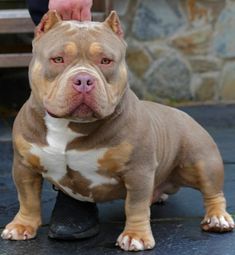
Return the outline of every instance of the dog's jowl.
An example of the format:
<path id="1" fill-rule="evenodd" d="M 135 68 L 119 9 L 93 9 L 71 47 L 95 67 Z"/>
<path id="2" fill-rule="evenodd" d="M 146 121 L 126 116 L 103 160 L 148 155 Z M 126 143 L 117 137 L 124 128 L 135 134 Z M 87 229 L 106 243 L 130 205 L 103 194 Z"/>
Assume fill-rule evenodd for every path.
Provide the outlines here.
<path id="1" fill-rule="evenodd" d="M 188 115 L 178 110 L 152 102 L 140 101 L 128 86 L 128 73 L 125 61 L 126 46 L 118 16 L 113 11 L 103 23 L 95 22 L 62 21 L 55 11 L 49 11 L 36 29 L 33 44 L 33 58 L 30 65 L 29 75 L 32 92 L 28 101 L 24 104 L 15 121 L 13 131 L 14 151 L 13 174 L 19 197 L 20 209 L 16 216 L 6 227 L 2 234 L 3 239 L 20 240 L 34 238 L 41 223 L 40 199 L 42 179 L 46 178 L 65 193 L 79 200 L 93 202 L 103 202 L 118 199 L 125 199 L 126 225 L 116 244 L 125 250 L 143 250 L 153 248 L 155 244 L 150 225 L 150 205 L 166 194 L 172 194 L 183 186 L 191 187 L 197 189 L 202 193 L 205 209 L 205 216 L 201 223 L 202 229 L 206 231 L 221 232 L 231 231 L 234 227 L 233 219 L 226 211 L 226 203 L 223 193 L 223 164 L 217 146 L 207 132 Z"/>

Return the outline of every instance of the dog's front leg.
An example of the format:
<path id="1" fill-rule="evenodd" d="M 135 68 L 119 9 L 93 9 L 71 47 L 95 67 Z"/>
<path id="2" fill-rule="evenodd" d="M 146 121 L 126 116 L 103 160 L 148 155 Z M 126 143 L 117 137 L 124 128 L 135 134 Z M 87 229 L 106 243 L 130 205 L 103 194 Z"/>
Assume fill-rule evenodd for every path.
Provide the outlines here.
<path id="1" fill-rule="evenodd" d="M 150 207 L 153 191 L 153 173 L 151 173 L 151 176 L 133 174 L 125 176 L 125 181 L 127 193 L 125 204 L 126 222 L 125 228 L 118 238 L 116 245 L 127 251 L 136 251 L 150 249 L 154 248 L 155 242 L 152 233 L 150 223 Z"/>
<path id="2" fill-rule="evenodd" d="M 42 179 L 41 175 L 37 173 L 31 168 L 24 163 L 20 155 L 15 155 L 13 165 L 13 169 L 14 181 L 17 188 L 20 207 L 19 211 L 11 222 L 6 226 L 1 235 L 3 239 L 18 240 L 23 240 L 30 239 L 35 237 L 38 228 L 41 224 L 41 208 L 40 197 L 41 193 Z"/>

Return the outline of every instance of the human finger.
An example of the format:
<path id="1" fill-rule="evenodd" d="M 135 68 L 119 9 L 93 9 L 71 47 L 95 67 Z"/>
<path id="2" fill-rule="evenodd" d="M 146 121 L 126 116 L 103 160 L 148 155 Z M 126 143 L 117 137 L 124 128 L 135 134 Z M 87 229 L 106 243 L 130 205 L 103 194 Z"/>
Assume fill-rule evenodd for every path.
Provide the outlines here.
<path id="1" fill-rule="evenodd" d="M 90 21 L 91 19 L 91 13 L 90 8 L 83 8 L 81 11 L 81 15 L 80 20 L 83 21 Z"/>

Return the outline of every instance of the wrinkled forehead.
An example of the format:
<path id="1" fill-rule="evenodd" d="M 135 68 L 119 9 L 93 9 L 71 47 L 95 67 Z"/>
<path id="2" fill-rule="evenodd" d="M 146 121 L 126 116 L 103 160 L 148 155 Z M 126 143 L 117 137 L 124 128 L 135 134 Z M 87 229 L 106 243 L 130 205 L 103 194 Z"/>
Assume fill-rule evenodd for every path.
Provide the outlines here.
<path id="1" fill-rule="evenodd" d="M 79 49 L 83 49 L 90 52 L 92 54 L 98 54 L 106 50 L 113 53 L 124 52 L 126 47 L 124 40 L 119 39 L 111 30 L 102 23 L 98 22 L 91 22 L 67 21 L 63 21 L 58 24 L 41 38 L 38 43 L 40 48 L 45 51 L 49 54 L 57 51 L 62 50 L 69 53 L 76 54 Z"/>
<path id="2" fill-rule="evenodd" d="M 99 36 L 99 34 L 102 34 L 110 32 L 108 30 L 102 23 L 98 22 L 93 22 L 87 21 L 83 22 L 75 21 L 63 21 L 57 26 L 57 30 L 65 35 L 69 36 L 74 36 L 78 38 L 86 39 L 90 39 L 90 38 Z"/>

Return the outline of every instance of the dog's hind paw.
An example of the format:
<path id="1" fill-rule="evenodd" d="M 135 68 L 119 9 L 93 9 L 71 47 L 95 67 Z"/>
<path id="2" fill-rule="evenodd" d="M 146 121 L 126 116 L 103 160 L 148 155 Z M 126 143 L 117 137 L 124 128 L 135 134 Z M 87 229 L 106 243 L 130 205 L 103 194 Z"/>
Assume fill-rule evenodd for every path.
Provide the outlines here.
<path id="1" fill-rule="evenodd" d="M 220 215 L 210 215 L 212 216 L 206 215 L 205 218 L 202 220 L 201 225 L 201 226 L 204 231 L 213 232 L 228 232 L 233 230 L 234 228 L 234 223 L 233 219 L 227 212 L 224 213 Z"/>

